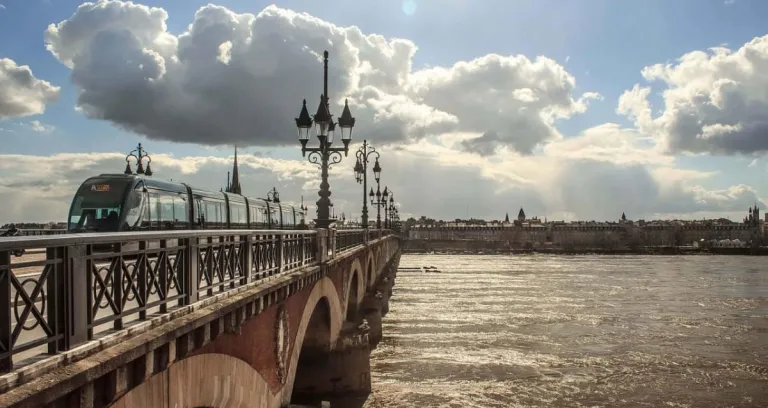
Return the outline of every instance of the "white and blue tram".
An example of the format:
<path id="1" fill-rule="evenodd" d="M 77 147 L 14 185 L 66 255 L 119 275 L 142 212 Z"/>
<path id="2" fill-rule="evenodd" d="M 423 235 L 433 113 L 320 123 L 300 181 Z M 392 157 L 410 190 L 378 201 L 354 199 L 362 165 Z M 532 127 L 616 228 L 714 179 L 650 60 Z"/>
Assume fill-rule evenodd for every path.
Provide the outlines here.
<path id="1" fill-rule="evenodd" d="M 157 180 L 136 175 L 104 174 L 86 180 L 78 189 L 70 208 L 68 220 L 68 233 L 101 232 L 206 229 L 296 229 L 305 217 L 300 209 L 287 205 L 225 192 L 214 192 L 198 189 L 182 183 Z"/>

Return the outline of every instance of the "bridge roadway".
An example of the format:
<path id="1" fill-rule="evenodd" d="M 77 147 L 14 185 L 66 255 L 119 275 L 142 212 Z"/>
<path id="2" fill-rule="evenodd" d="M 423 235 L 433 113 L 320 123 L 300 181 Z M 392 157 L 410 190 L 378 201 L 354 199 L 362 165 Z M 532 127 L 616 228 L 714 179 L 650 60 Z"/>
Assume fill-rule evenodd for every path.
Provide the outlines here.
<path id="1" fill-rule="evenodd" d="M 368 355 L 381 337 L 381 317 L 387 312 L 400 250 L 400 238 L 386 230 L 236 231 L 228 230 L 68 235 L 0 238 L 0 304 L 9 305 L 0 312 L 0 371 L 0 406 L 36 407 L 41 406 L 125 407 L 136 406 L 279 406 L 290 402 L 315 403 L 353 394 L 365 395 L 370 389 Z M 13 257 L 12 251 L 23 248 L 27 251 L 23 257 Z M 210 379 L 210 387 L 201 386 L 199 377 Z"/>

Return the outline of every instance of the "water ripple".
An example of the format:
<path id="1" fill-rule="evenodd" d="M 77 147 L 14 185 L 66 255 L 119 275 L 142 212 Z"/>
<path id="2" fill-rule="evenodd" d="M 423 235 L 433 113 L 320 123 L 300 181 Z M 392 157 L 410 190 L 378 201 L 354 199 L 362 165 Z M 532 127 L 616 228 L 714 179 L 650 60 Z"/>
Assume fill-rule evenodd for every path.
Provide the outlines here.
<path id="1" fill-rule="evenodd" d="M 768 396 L 768 278 L 762 257 L 574 256 L 462 256 L 408 255 L 401 258 L 401 267 L 434 266 L 443 273 L 399 272 L 389 313 L 384 320 L 384 339 L 372 356 L 373 392 L 365 407 L 765 407 Z"/>

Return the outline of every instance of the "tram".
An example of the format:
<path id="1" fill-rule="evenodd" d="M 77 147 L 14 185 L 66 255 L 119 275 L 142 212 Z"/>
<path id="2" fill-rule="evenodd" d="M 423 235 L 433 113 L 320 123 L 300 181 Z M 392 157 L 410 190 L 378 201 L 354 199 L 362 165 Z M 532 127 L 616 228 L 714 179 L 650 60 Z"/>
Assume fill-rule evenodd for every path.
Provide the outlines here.
<path id="1" fill-rule="evenodd" d="M 156 180 L 139 175 L 103 174 L 88 179 L 79 187 L 73 199 L 68 216 L 68 233 L 169 230 L 210 229 L 297 229 L 305 214 L 299 209 L 288 205 L 226 192 L 212 192 L 195 188 L 184 183 Z"/>

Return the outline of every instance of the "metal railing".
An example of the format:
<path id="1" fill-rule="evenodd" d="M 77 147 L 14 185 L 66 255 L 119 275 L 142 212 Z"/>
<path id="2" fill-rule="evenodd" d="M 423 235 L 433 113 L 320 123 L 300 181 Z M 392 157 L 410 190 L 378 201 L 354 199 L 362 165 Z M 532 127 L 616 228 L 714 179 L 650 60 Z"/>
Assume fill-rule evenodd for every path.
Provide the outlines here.
<path id="1" fill-rule="evenodd" d="M 66 229 L 20 229 L 19 230 L 23 236 L 29 236 L 50 235 L 60 235 L 68 233 Z M 0 229 L 0 234 L 5 233 L 8 229 Z"/>
<path id="2" fill-rule="evenodd" d="M 49 236 L 0 238 L 0 305 L 5 305 L 0 312 L 0 373 L 12 371 L 15 362 L 43 353 L 56 354 L 95 338 L 100 331 L 123 329 L 127 323 L 146 319 L 247 284 L 303 267 L 314 265 L 320 261 L 316 231 L 217 230 L 213 231 L 165 231 L 138 233 L 73 234 L 53 237 Z M 13 258 L 14 249 L 45 248 L 45 256 Z"/>
<path id="3" fill-rule="evenodd" d="M 365 230 L 361 229 L 346 229 L 342 230 L 337 230 L 335 233 L 336 238 L 335 241 L 335 250 L 337 253 L 344 250 L 351 248 L 357 245 L 361 245 L 365 244 Z"/>

